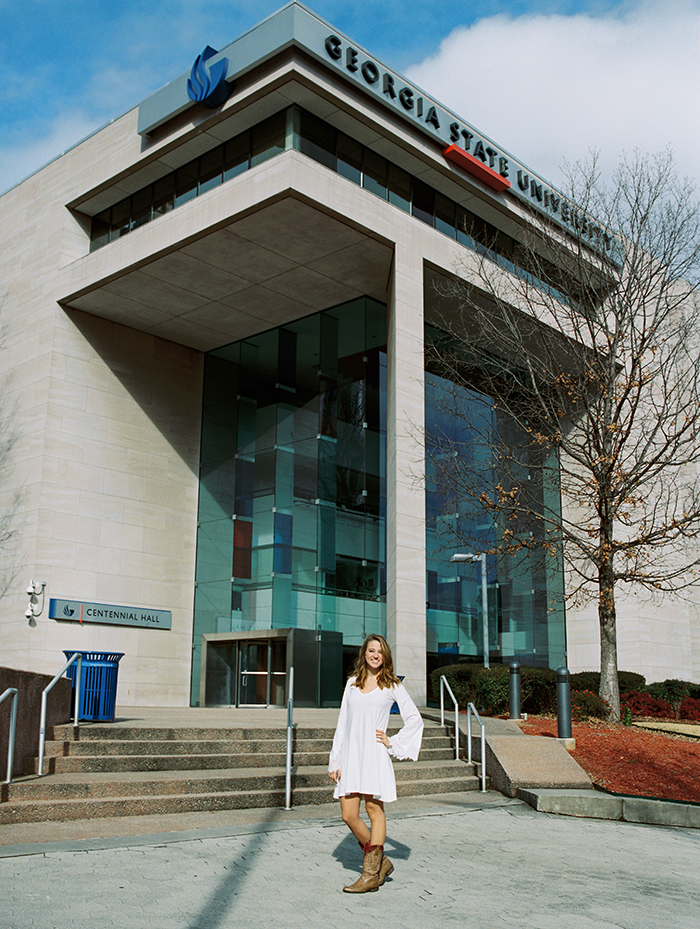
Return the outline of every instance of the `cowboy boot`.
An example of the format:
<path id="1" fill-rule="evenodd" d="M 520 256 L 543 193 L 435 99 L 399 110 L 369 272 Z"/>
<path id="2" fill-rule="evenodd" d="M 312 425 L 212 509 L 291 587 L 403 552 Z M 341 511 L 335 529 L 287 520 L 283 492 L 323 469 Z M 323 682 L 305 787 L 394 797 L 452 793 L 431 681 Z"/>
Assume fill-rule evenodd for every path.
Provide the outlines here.
<path id="1" fill-rule="evenodd" d="M 355 883 L 343 888 L 344 892 L 353 893 L 359 893 L 372 892 L 377 890 L 379 886 L 379 872 L 382 860 L 383 852 L 383 846 L 368 846 L 368 850 L 365 851 L 363 863 L 363 870 L 361 875 Z"/>
<path id="2" fill-rule="evenodd" d="M 394 870 L 394 865 L 383 853 L 379 874 L 379 886 L 382 886 L 385 880 Z"/>
<path id="3" fill-rule="evenodd" d="M 394 865 L 388 858 L 386 855 L 382 854 L 382 860 L 379 873 L 379 886 L 382 886 L 386 878 L 394 872 Z M 369 842 L 364 844 L 358 839 L 358 843 L 363 850 L 363 852 L 370 848 Z"/>

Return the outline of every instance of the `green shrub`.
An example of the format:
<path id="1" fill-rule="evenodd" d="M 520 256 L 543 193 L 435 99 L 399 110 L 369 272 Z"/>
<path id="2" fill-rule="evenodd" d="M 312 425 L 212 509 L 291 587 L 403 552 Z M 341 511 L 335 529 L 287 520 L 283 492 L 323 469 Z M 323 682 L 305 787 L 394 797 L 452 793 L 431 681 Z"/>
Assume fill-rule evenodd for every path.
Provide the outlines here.
<path id="1" fill-rule="evenodd" d="M 643 675 L 635 672 L 623 671 L 618 671 L 619 690 L 621 694 L 627 693 L 633 691 L 642 691 L 646 685 L 646 680 Z"/>
<path id="2" fill-rule="evenodd" d="M 664 686 L 662 682 L 655 682 L 650 684 L 645 688 L 645 692 L 655 699 L 664 699 L 665 690 Z"/>
<path id="3" fill-rule="evenodd" d="M 469 703 L 474 703 L 478 710 L 494 714 L 503 714 L 509 711 L 510 664 L 497 664 L 486 670 L 478 664 L 461 662 L 436 669 L 430 675 L 433 692 L 439 701 L 440 679 L 441 675 L 445 676 L 461 709 L 466 708 Z M 533 714 L 548 713 L 556 710 L 556 672 L 550 669 L 523 666 L 521 670 L 521 707 L 523 711 Z"/>
<path id="4" fill-rule="evenodd" d="M 572 690 L 582 691 L 587 690 L 598 693 L 600 689 L 600 672 L 594 671 L 572 673 L 570 678 Z M 624 671 L 618 671 L 618 678 L 619 690 L 621 694 L 633 691 L 642 691 L 646 685 L 646 681 L 643 675 L 634 672 Z"/>
<path id="5" fill-rule="evenodd" d="M 672 707 L 674 718 L 679 718 L 680 709 L 681 705 L 685 698 L 692 697 L 696 699 L 700 694 L 700 686 L 691 682 L 674 679 L 668 679 L 662 682 L 655 682 L 651 684 L 646 688 L 646 692 L 656 699 L 665 701 Z"/>
<path id="6" fill-rule="evenodd" d="M 550 669 L 530 667 L 522 667 L 521 672 L 521 711 L 533 714 L 543 714 L 556 712 L 556 671 Z"/>
<path id="7" fill-rule="evenodd" d="M 508 712 L 509 706 L 509 681 L 510 677 L 509 668 L 504 665 L 496 665 L 488 669 L 481 668 L 475 676 L 475 704 L 479 710 L 483 707 L 487 714 L 499 715 Z"/>
<path id="8" fill-rule="evenodd" d="M 464 708 L 475 699 L 474 677 L 476 673 L 483 669 L 477 664 L 460 662 L 435 669 L 430 676 L 433 692 L 438 702 L 440 698 L 440 677 L 444 675 L 451 688 L 460 707 Z"/>
<path id="9" fill-rule="evenodd" d="M 573 719 L 580 722 L 591 718 L 608 719 L 610 712 L 610 708 L 606 701 L 601 698 L 598 694 L 590 690 L 585 690 L 581 691 L 572 691 L 571 696 L 571 710 Z"/>
<path id="10" fill-rule="evenodd" d="M 600 687 L 600 672 L 594 671 L 573 672 L 570 676 L 570 682 L 572 691 L 579 691 L 577 692 L 589 691 L 597 693 Z"/>
<path id="11" fill-rule="evenodd" d="M 689 685 L 683 681 L 675 679 L 669 679 L 664 682 L 666 690 L 666 699 L 672 706 L 675 718 L 678 720 L 681 703 L 689 695 L 690 689 Z"/>

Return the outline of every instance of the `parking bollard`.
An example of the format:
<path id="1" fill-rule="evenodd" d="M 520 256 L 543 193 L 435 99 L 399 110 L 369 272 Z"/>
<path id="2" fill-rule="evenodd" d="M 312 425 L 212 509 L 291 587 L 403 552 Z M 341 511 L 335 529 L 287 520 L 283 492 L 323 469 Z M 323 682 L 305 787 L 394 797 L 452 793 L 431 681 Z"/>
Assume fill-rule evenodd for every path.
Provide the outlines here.
<path id="1" fill-rule="evenodd" d="M 517 661 L 510 664 L 509 713 L 511 719 L 521 719 L 521 674 L 520 665 Z"/>
<path id="2" fill-rule="evenodd" d="M 571 699 L 570 690 L 570 673 L 567 667 L 562 667 L 557 670 L 557 705 L 558 727 L 558 739 L 572 739 Z"/>

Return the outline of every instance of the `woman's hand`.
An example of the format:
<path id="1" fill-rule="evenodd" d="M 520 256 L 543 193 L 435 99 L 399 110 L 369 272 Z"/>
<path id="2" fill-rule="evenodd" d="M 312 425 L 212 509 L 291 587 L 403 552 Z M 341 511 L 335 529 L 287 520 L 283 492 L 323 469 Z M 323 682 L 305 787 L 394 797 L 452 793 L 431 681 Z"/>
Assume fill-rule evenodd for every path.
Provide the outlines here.
<path id="1" fill-rule="evenodd" d="M 329 775 L 332 780 L 337 784 L 340 778 L 341 774 L 341 773 L 340 769 L 337 769 L 333 771 L 329 771 Z"/>
<path id="2" fill-rule="evenodd" d="M 376 731 L 377 742 L 380 742 L 386 746 L 384 747 L 391 748 L 391 743 L 389 739 L 386 734 L 386 732 L 378 729 Z"/>

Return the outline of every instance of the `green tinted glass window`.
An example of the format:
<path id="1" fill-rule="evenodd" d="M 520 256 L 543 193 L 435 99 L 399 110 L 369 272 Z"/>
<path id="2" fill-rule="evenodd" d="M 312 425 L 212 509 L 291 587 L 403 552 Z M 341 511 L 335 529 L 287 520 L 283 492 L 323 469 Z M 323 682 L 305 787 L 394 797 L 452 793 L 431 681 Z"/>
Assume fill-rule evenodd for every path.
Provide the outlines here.
<path id="1" fill-rule="evenodd" d="M 435 200 L 435 228 L 444 234 L 454 239 L 456 237 L 455 222 L 455 212 L 456 204 L 450 199 L 436 191 Z"/>
<path id="2" fill-rule="evenodd" d="M 199 195 L 222 183 L 223 179 L 223 146 L 218 146 L 216 149 L 201 156 L 199 163 Z"/>
<path id="3" fill-rule="evenodd" d="M 285 112 L 282 111 L 252 129 L 251 134 L 252 141 L 251 148 L 251 167 L 261 163 L 279 153 L 284 151 L 286 134 L 286 123 Z"/>
<path id="4" fill-rule="evenodd" d="M 338 133 L 337 148 L 337 169 L 338 173 L 357 184 L 361 184 L 362 178 L 362 160 L 363 148 L 359 143 L 342 133 Z"/>
<path id="5" fill-rule="evenodd" d="M 388 164 L 385 158 L 368 149 L 365 149 L 363 163 L 363 186 L 368 190 L 384 199 L 387 199 L 387 184 Z"/>
<path id="6" fill-rule="evenodd" d="M 435 196 L 435 190 L 423 182 L 414 178 L 413 183 L 413 193 L 412 214 L 422 221 L 432 226 L 434 222 Z"/>
<path id="7" fill-rule="evenodd" d="M 174 189 L 175 175 L 171 174 L 155 182 L 153 186 L 153 214 L 154 216 L 166 213 L 173 209 L 175 204 L 174 199 Z"/>
<path id="8" fill-rule="evenodd" d="M 150 221 L 152 214 L 152 189 L 150 186 L 133 195 L 131 208 L 132 222 L 132 229 Z"/>
<path id="9" fill-rule="evenodd" d="M 127 197 L 112 207 L 111 216 L 112 228 L 113 226 L 112 238 L 120 237 L 130 231 L 131 227 L 131 198 Z"/>
<path id="10" fill-rule="evenodd" d="M 342 633 L 344 645 L 358 646 L 369 632 L 386 630 L 385 610 L 386 307 L 365 297 L 211 352 L 205 358 L 192 677 L 194 701 L 198 698 L 200 642 L 204 633 L 282 628 L 321 629 Z"/>
<path id="11" fill-rule="evenodd" d="M 250 165 L 250 132 L 245 132 L 226 143 L 224 155 L 224 180 L 228 180 L 247 170 Z"/>
<path id="12" fill-rule="evenodd" d="M 410 212 L 411 192 L 411 177 L 406 171 L 390 163 L 388 173 L 388 180 L 389 202 L 407 212 Z"/>
<path id="13" fill-rule="evenodd" d="M 303 110 L 300 115 L 300 128 L 299 151 L 331 169 L 336 170 L 336 143 L 337 131 L 330 125 Z"/>
<path id="14" fill-rule="evenodd" d="M 96 249 L 108 243 L 110 239 L 111 225 L 111 209 L 108 209 L 92 218 L 91 231 L 91 250 Z"/>
<path id="15" fill-rule="evenodd" d="M 197 196 L 198 180 L 198 162 L 194 161 L 177 170 L 176 174 L 175 189 L 175 207 L 180 206 Z"/>

